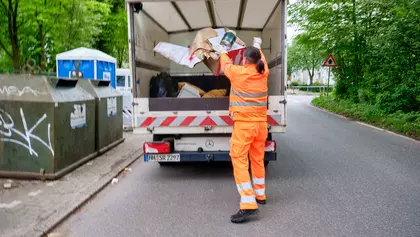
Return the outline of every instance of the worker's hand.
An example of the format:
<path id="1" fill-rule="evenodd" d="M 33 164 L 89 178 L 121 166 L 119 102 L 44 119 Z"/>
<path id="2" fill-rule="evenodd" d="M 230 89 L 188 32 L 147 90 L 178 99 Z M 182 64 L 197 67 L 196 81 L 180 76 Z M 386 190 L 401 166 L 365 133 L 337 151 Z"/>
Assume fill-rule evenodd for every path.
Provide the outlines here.
<path id="1" fill-rule="evenodd" d="M 213 46 L 213 48 L 215 51 L 219 56 L 223 54 L 227 53 L 227 52 L 226 48 L 221 45 L 217 45 Z"/>
<path id="2" fill-rule="evenodd" d="M 261 49 L 262 39 L 258 37 L 254 37 L 253 40 L 253 47 L 260 49 Z"/>

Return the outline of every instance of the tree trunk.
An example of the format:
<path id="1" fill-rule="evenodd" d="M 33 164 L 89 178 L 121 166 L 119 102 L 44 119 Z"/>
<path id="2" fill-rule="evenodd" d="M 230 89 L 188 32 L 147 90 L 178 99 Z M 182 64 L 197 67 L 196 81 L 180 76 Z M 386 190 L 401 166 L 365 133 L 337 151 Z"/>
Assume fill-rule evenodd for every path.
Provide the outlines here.
<path id="1" fill-rule="evenodd" d="M 354 53 L 353 71 L 356 81 L 356 83 L 359 84 L 359 58 L 359 48 L 358 46 L 359 42 L 359 38 L 357 26 L 357 12 L 356 4 L 356 0 L 352 0 L 352 4 L 353 10 L 352 16 L 354 35 L 354 43 L 353 41 Z"/>
<path id="2" fill-rule="evenodd" d="M 13 68 L 16 73 L 20 70 L 20 53 L 18 41 L 18 31 L 17 20 L 18 0 L 16 0 L 15 5 L 14 7 L 13 4 L 12 0 L 8 0 L 8 28 L 9 38 L 11 43 L 12 49 L 12 56 Z"/>
<path id="3" fill-rule="evenodd" d="M 314 72 L 314 68 L 310 69 L 307 69 L 310 81 L 310 85 L 313 85 Z"/>
<path id="4" fill-rule="evenodd" d="M 44 66 L 45 60 L 44 60 L 46 56 L 45 47 L 45 39 L 44 35 L 43 24 L 39 24 L 39 29 L 40 43 L 41 53 L 39 61 L 41 63 L 39 63 L 41 70 L 44 70 Z"/>
<path id="5" fill-rule="evenodd" d="M 39 32 L 39 45 L 41 49 L 41 54 L 39 59 L 39 63 L 41 70 L 44 70 L 45 68 L 46 59 L 45 40 L 46 34 L 44 25 L 42 21 L 40 23 L 38 20 Z M 47 8 L 47 0 L 44 0 L 44 8 Z"/>

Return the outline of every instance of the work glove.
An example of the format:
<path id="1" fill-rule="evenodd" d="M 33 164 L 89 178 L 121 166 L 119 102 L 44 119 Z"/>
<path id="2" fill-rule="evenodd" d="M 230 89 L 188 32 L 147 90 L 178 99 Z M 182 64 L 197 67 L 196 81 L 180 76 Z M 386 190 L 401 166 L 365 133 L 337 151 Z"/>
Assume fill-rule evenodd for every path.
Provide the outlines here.
<path id="1" fill-rule="evenodd" d="M 253 47 L 260 49 L 261 49 L 262 39 L 258 37 L 254 37 L 253 40 Z"/>
<path id="2" fill-rule="evenodd" d="M 216 54 L 220 55 L 219 56 L 223 54 L 227 53 L 227 50 L 224 46 L 220 45 L 217 45 L 213 46 L 214 51 L 215 49 Z"/>

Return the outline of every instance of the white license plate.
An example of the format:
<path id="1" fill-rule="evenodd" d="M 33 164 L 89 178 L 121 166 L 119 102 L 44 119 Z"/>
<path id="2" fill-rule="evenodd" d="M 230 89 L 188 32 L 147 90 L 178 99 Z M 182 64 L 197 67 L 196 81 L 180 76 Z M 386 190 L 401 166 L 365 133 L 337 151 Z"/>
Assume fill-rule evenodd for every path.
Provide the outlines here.
<path id="1" fill-rule="evenodd" d="M 148 162 L 180 162 L 180 154 L 147 154 L 148 158 Z"/>

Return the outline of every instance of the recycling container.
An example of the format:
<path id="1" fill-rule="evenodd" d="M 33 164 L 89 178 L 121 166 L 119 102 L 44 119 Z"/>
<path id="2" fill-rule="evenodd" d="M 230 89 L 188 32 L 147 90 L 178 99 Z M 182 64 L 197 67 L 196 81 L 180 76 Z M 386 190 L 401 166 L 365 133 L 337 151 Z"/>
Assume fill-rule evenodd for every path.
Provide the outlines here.
<path id="1" fill-rule="evenodd" d="M 112 87 L 110 85 L 110 81 L 100 80 L 86 80 L 80 79 L 78 85 L 80 86 L 94 97 L 96 102 L 95 110 L 96 112 L 95 118 L 96 122 L 95 133 L 95 148 L 99 153 L 103 153 L 115 146 L 124 141 L 123 134 L 123 97 L 121 93 Z"/>
<path id="2" fill-rule="evenodd" d="M 0 176 L 5 177 L 56 179 L 99 154 L 95 149 L 95 98 L 78 85 L 78 79 L 62 79 L 54 77 L 23 75 L 0 75 Z"/>

